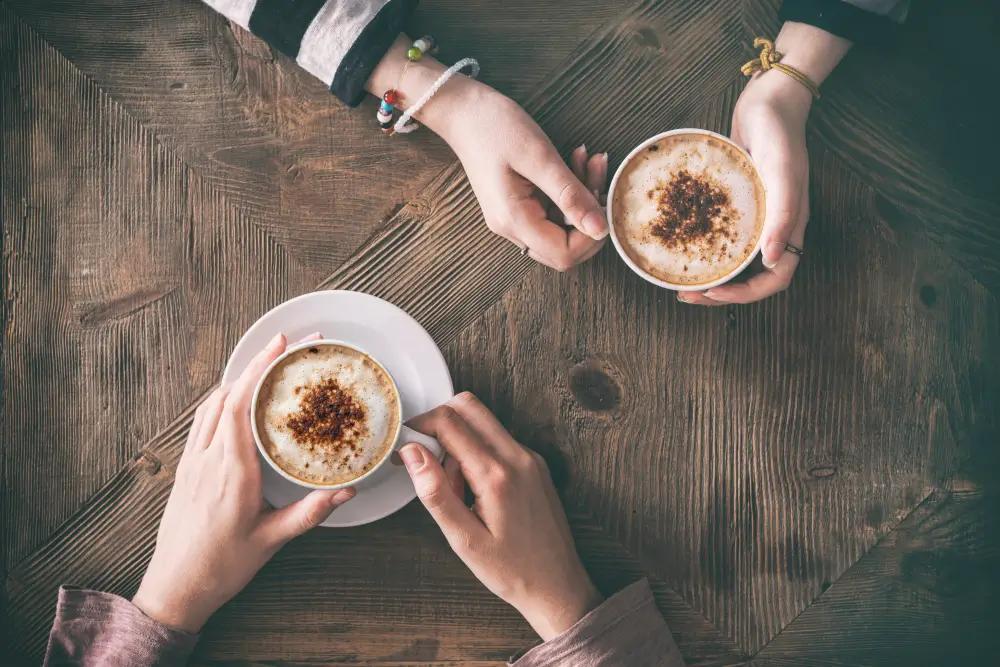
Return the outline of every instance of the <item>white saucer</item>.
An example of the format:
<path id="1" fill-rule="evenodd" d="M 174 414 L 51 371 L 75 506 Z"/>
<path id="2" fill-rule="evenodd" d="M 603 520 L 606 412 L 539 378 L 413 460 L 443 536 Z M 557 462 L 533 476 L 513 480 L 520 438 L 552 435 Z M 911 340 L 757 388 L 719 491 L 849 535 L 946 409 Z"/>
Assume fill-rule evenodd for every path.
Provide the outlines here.
<path id="1" fill-rule="evenodd" d="M 432 338 L 419 323 L 399 308 L 375 296 L 349 291 L 321 291 L 303 295 L 278 305 L 255 322 L 236 345 L 223 374 L 224 383 L 235 380 L 254 356 L 278 333 L 284 333 L 292 343 L 314 332 L 357 345 L 381 362 L 391 374 L 400 391 L 404 421 L 446 402 L 454 393 L 452 381 L 446 362 Z M 357 486 L 357 496 L 334 512 L 322 525 L 332 527 L 349 527 L 373 522 L 394 513 L 414 499 L 416 494 L 405 468 L 390 461 Z M 304 497 L 310 491 L 286 480 L 261 459 L 264 498 L 274 507 L 282 507 Z"/>

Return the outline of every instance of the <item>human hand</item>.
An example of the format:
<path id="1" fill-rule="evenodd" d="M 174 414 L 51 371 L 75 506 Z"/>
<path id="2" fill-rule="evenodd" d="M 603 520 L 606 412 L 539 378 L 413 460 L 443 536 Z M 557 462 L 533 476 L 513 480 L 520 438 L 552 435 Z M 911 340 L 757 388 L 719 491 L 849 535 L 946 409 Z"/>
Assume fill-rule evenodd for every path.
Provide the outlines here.
<path id="1" fill-rule="evenodd" d="M 519 105 L 488 87 L 468 80 L 445 94 L 437 103 L 451 105 L 452 122 L 431 125 L 449 144 L 461 161 L 491 230 L 528 252 L 532 258 L 562 272 L 590 258 L 601 249 L 609 229 L 599 200 L 606 190 L 608 163 L 607 153 L 588 156 L 585 146 L 578 147 L 571 156 L 568 167 L 543 131 Z"/>
<path id="2" fill-rule="evenodd" d="M 261 472 L 251 426 L 250 403 L 257 383 L 270 363 L 286 349 L 286 338 L 279 334 L 254 359 L 234 384 L 221 386 L 197 409 L 187 443 L 176 471 L 176 478 L 160 524 L 155 551 L 132 603 L 155 621 L 190 632 L 197 632 L 215 611 L 244 588 L 258 570 L 289 540 L 320 524 L 337 507 L 354 496 L 354 490 L 314 491 L 294 504 L 273 511 L 262 498 Z M 318 333 L 304 340 L 320 339 Z"/>
<path id="3" fill-rule="evenodd" d="M 761 239 L 761 258 L 764 270 L 743 282 L 733 282 L 701 292 L 680 292 L 677 297 L 684 302 L 702 305 L 722 305 L 730 303 L 750 303 L 781 292 L 789 286 L 799 262 L 799 255 L 785 250 L 785 243 L 802 249 L 809 211 L 808 192 L 808 160 L 805 135 L 806 120 L 813 100 L 809 91 L 795 80 L 780 72 L 769 72 L 767 76 L 751 81 L 739 98 L 734 112 L 731 136 L 734 142 L 744 147 L 752 157 L 766 189 L 766 213 Z"/>
<path id="4" fill-rule="evenodd" d="M 703 292 L 681 292 L 677 297 L 684 302 L 705 305 L 755 302 L 788 288 L 799 262 L 799 255 L 786 250 L 786 243 L 802 249 L 809 212 L 809 183 L 805 128 L 813 97 L 808 89 L 785 73 L 773 69 L 753 76 L 737 101 L 733 119 L 731 136 L 736 143 L 747 149 L 756 164 L 766 190 L 766 215 L 761 240 L 761 259 L 765 270 L 743 283 L 732 282 Z M 850 42 L 814 26 L 786 21 L 775 41 L 775 49 L 783 55 L 781 62 L 798 70 L 818 85 L 826 79 L 850 48 Z"/>
<path id="5" fill-rule="evenodd" d="M 441 137 L 452 147 L 465 169 L 490 229 L 526 251 L 534 260 L 564 271 L 593 256 L 602 246 L 609 230 L 599 199 L 607 187 L 607 154 L 588 155 L 582 145 L 571 157 L 572 168 L 568 167 L 543 131 L 518 104 L 481 82 L 456 74 L 414 117 Z M 399 77 L 407 63 L 407 51 L 413 41 L 401 34 L 377 66 L 366 84 L 367 90 L 380 98 L 390 88 L 400 93 L 402 109 L 421 97 L 447 68 L 428 54 L 406 68 L 405 76 Z"/>
<path id="6" fill-rule="evenodd" d="M 543 458 L 516 442 L 489 410 L 472 394 L 464 393 L 410 422 L 414 427 L 437 438 L 448 454 L 443 467 L 421 444 L 409 443 L 399 451 L 423 504 L 441 528 L 451 547 L 490 591 L 516 608 L 545 642 L 564 632 L 603 601 L 578 557 L 568 523 Z M 466 480 L 476 499 L 471 509 L 464 504 L 464 488 Z"/>

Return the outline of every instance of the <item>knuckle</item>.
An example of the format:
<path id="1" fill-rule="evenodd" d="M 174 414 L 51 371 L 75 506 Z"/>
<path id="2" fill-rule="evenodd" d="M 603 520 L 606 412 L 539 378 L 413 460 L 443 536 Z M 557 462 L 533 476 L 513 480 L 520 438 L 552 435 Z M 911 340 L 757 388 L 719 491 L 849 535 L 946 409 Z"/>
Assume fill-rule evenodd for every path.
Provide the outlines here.
<path id="1" fill-rule="evenodd" d="M 447 492 L 444 486 L 436 482 L 422 484 L 418 489 L 418 494 L 425 506 L 430 510 L 436 510 L 441 508 L 445 505 L 447 498 L 445 494 Z"/>
<path id="2" fill-rule="evenodd" d="M 574 267 L 575 263 L 567 256 L 563 255 L 559 255 L 552 258 L 551 262 L 552 268 L 561 273 L 568 271 Z"/>
<path id="3" fill-rule="evenodd" d="M 588 203 L 586 191 L 572 182 L 567 182 L 563 187 L 559 195 L 557 203 L 560 209 L 567 212 L 581 209 Z"/>
<path id="4" fill-rule="evenodd" d="M 454 401 L 461 404 L 472 405 L 480 403 L 478 397 L 473 393 L 469 391 L 463 391 L 458 394 L 454 397 Z"/>
<path id="5" fill-rule="evenodd" d="M 495 495 L 501 496 L 507 494 L 511 487 L 512 482 L 510 471 L 504 467 L 498 465 L 491 468 L 486 476 L 486 484 L 488 489 Z"/>
<path id="6" fill-rule="evenodd" d="M 505 220 L 492 217 L 486 219 L 486 223 L 489 230 L 497 234 L 502 235 L 508 232 L 511 226 L 509 222 Z"/>
<path id="7" fill-rule="evenodd" d="M 440 428 L 443 430 L 452 430 L 456 428 L 461 421 L 461 417 L 455 409 L 449 405 L 442 405 L 437 410 L 437 418 L 440 423 Z"/>

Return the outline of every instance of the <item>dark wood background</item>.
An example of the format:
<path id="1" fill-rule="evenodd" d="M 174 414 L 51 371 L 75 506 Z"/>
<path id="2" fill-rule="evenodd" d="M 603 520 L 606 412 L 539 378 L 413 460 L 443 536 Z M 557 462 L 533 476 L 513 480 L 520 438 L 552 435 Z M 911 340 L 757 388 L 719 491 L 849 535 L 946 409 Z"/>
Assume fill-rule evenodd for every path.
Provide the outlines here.
<path id="1" fill-rule="evenodd" d="M 825 86 L 810 123 L 812 213 L 805 260 L 790 291 L 754 306 L 713 309 L 686 306 L 632 274 L 609 247 L 585 267 L 560 275 L 536 266 L 487 232 L 470 188 L 448 147 L 428 132 L 388 141 L 374 128 L 374 102 L 348 111 L 294 64 L 194 0 L 1 0 L 0 10 L 0 125 L 2 129 L 3 345 L 0 568 L 4 574 L 2 662 L 39 661 L 61 582 L 131 593 L 143 572 L 194 406 L 215 381 L 241 332 L 269 307 L 307 290 L 335 287 L 372 292 L 410 311 L 441 344 L 459 388 L 477 391 L 521 439 L 550 458 L 586 563 L 604 590 L 647 576 L 687 660 L 696 665 L 986 665 L 998 661 L 994 638 L 1000 623 L 1000 416 L 1000 171 L 991 62 L 1000 24 L 996 3 L 915 1 L 906 27 L 884 48 L 855 49 Z M 483 79 L 523 103 L 564 151 L 584 140 L 593 151 L 609 150 L 613 168 L 632 146 L 656 132 L 685 125 L 727 131 L 752 35 L 777 33 L 777 0 L 582 0 L 578 2 L 425 0 L 410 29 L 439 36 L 445 61 L 472 54 L 484 63 Z M 453 555 L 419 504 L 383 521 L 351 530 L 317 530 L 291 544 L 207 626 L 195 664 L 257 664 L 498 665 L 535 639 L 526 624 L 485 590 Z"/>

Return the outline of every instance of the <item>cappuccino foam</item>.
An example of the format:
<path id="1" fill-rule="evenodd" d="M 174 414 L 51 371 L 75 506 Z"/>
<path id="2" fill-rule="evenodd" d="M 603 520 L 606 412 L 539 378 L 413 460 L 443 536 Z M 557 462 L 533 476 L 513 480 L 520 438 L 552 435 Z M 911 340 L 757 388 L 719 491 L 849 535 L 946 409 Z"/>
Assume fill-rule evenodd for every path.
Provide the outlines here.
<path id="1" fill-rule="evenodd" d="M 710 135 L 694 133 L 667 136 L 641 150 L 625 166 L 615 185 L 612 204 L 612 218 L 616 239 L 629 258 L 646 273 L 662 281 L 692 287 L 722 278 L 738 268 L 754 251 L 762 231 L 765 208 L 764 187 L 752 163 L 742 152 L 727 142 Z"/>
<path id="2" fill-rule="evenodd" d="M 255 419 L 262 446 L 274 463 L 291 476 L 312 484 L 329 485 L 349 482 L 368 472 L 385 457 L 393 445 L 400 419 L 399 399 L 391 379 L 382 367 L 364 353 L 338 344 L 317 344 L 292 353 L 272 369 L 262 384 L 256 405 Z"/>

